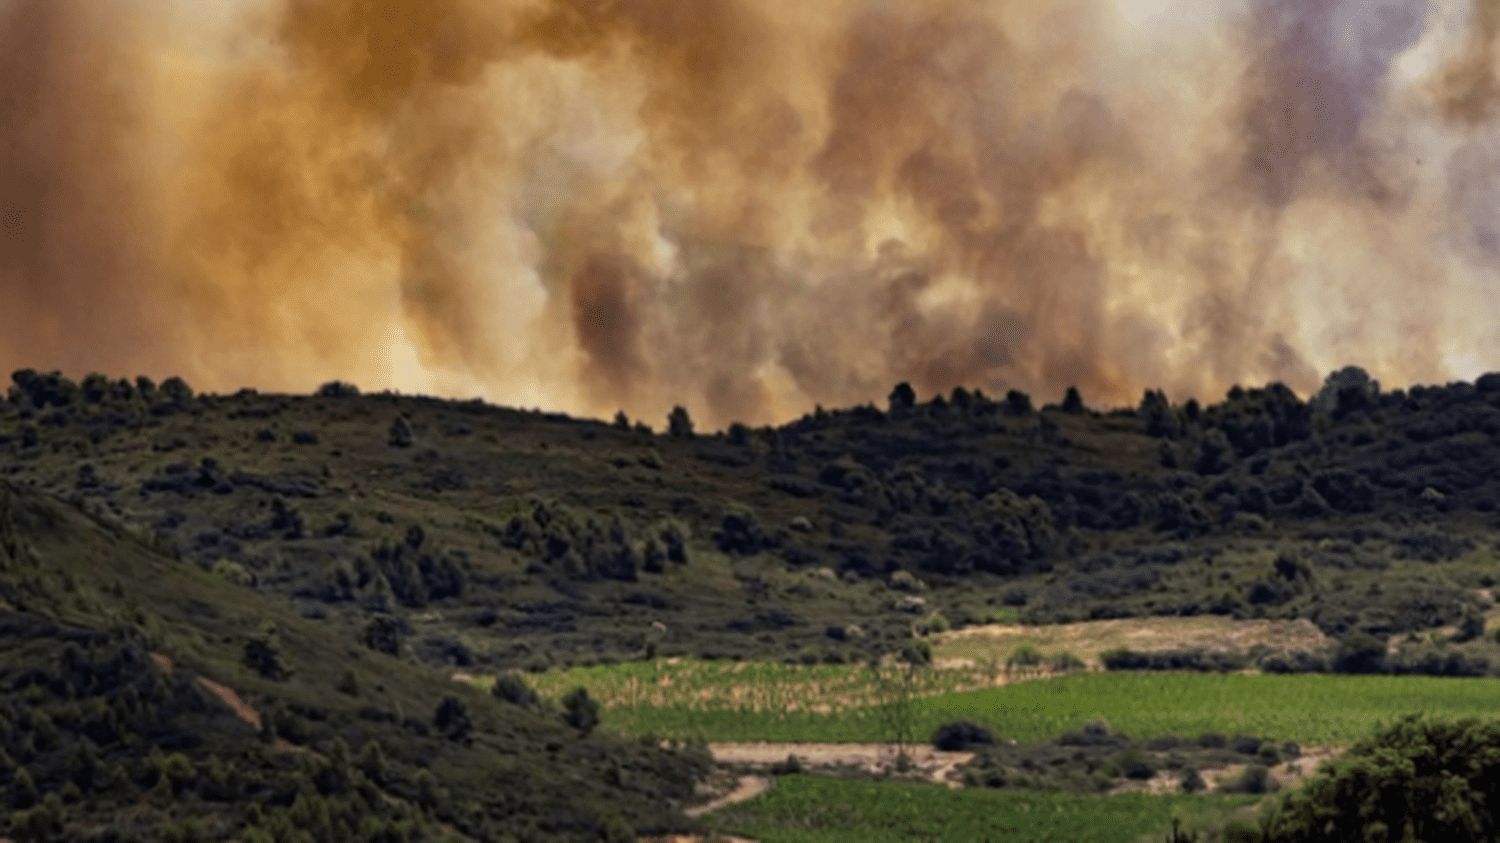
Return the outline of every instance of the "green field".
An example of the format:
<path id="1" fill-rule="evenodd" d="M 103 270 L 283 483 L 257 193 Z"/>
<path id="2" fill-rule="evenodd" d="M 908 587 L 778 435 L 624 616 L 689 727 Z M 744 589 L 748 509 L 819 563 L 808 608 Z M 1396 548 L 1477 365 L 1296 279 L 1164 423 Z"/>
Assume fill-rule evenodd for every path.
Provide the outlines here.
<path id="1" fill-rule="evenodd" d="M 723 832 L 749 836 L 764 843 L 903 841 L 1069 841 L 1073 843 L 1126 843 L 1148 836 L 1157 840 L 1175 817 L 1190 825 L 1224 816 L 1255 800 L 1246 798 L 1214 796 L 1152 796 L 1136 794 L 1082 796 L 1063 793 L 977 789 L 956 790 L 934 785 L 796 775 L 779 778 L 774 788 L 765 795 L 714 816 L 714 827 Z"/>
<path id="2" fill-rule="evenodd" d="M 1345 744 L 1363 736 L 1379 724 L 1413 712 L 1452 717 L 1492 716 L 1500 704 L 1500 680 L 1380 676 L 1089 672 L 980 690 L 935 694 L 915 701 L 915 735 L 927 735 L 944 721 L 970 719 L 985 724 L 1003 736 L 1024 741 L 1049 739 L 1094 720 L 1105 719 L 1116 730 L 1136 738 L 1216 732 L 1319 744 Z M 871 705 L 832 706 L 825 710 L 795 709 L 781 712 L 752 699 L 757 692 L 743 691 L 744 700 L 736 703 L 734 688 L 764 684 L 789 686 L 776 694 L 792 700 L 806 669 L 780 665 L 690 671 L 668 696 L 642 690 L 636 703 L 620 688 L 643 669 L 639 664 L 559 672 L 532 679 L 548 697 L 581 684 L 605 702 L 605 727 L 626 734 L 728 741 L 866 742 L 888 739 L 879 709 Z M 835 685 L 836 675 L 820 680 Z"/>

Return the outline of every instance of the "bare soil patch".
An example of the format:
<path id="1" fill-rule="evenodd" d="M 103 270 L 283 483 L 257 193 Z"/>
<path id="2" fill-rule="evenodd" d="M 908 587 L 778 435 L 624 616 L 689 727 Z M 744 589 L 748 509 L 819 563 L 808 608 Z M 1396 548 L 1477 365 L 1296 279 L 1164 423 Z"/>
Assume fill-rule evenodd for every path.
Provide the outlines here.
<path id="1" fill-rule="evenodd" d="M 772 787 L 772 779 L 767 775 L 742 775 L 736 781 L 732 789 L 708 802 L 685 809 L 684 813 L 690 817 L 699 817 L 732 805 L 747 801 L 760 795 Z"/>
<path id="2" fill-rule="evenodd" d="M 201 677 L 197 680 L 199 685 L 212 694 L 232 710 L 238 718 L 259 732 L 262 727 L 262 720 L 258 711 L 247 703 L 233 689 L 209 679 Z"/>
<path id="3" fill-rule="evenodd" d="M 958 782 L 958 769 L 972 759 L 973 754 L 968 752 L 943 752 L 926 745 L 912 745 L 905 748 L 909 766 L 904 773 L 898 770 L 899 749 L 894 744 L 790 743 L 718 743 L 709 745 L 710 751 L 716 763 L 726 766 L 754 769 L 767 769 L 795 756 L 804 768 L 832 770 L 836 769 L 851 770 L 874 775 L 901 774 L 956 787 Z"/>

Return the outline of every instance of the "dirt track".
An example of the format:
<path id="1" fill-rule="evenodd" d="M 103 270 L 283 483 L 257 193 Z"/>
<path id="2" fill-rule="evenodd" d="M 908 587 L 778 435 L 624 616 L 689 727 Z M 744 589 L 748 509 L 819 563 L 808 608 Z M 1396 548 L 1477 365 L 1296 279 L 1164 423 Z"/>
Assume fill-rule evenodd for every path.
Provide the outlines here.
<path id="1" fill-rule="evenodd" d="M 764 768 L 786 761 L 789 756 L 795 756 L 805 768 L 853 768 L 872 773 L 888 772 L 894 767 L 898 754 L 897 748 L 894 744 L 792 743 L 756 743 L 714 743 L 709 748 L 716 763 L 726 766 Z M 913 772 L 931 781 L 956 785 L 954 780 L 957 769 L 972 759 L 972 752 L 943 752 L 926 745 L 911 745 L 905 750 Z"/>
<path id="2" fill-rule="evenodd" d="M 690 817 L 699 817 L 726 807 L 753 799 L 771 788 L 773 781 L 766 775 L 745 775 L 740 777 L 733 789 L 705 804 L 686 809 L 684 813 Z"/>

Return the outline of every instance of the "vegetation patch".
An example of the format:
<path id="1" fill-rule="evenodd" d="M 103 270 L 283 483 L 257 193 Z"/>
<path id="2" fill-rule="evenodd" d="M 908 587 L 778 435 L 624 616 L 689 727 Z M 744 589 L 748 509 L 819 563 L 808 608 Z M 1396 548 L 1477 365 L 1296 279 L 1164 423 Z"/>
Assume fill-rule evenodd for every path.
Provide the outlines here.
<path id="1" fill-rule="evenodd" d="M 1126 794 L 1110 796 L 1089 796 L 1057 792 L 951 789 L 940 785 L 794 775 L 781 777 L 772 789 L 754 800 L 729 808 L 713 817 L 715 828 L 768 843 L 859 843 L 866 841 L 959 840 L 1000 840 L 1019 839 L 1065 843 L 1129 843 L 1145 835 L 1162 833 L 1176 819 L 1202 825 L 1223 818 L 1254 800 L 1244 797 Z"/>

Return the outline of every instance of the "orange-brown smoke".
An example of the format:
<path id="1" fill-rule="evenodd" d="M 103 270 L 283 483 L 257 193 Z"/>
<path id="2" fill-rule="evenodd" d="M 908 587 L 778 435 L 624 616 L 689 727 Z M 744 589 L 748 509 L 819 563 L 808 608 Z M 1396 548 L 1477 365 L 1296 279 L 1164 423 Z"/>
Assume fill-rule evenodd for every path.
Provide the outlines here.
<path id="1" fill-rule="evenodd" d="M 233 3 L 0 0 L 0 366 L 185 374 L 199 387 L 304 389 L 331 378 L 603 415 L 619 407 L 652 419 L 681 402 L 707 423 L 780 421 L 809 407 L 878 400 L 900 379 L 928 393 L 960 384 L 1054 395 L 1073 383 L 1098 403 L 1131 401 L 1144 386 L 1212 398 L 1231 383 L 1282 380 L 1305 393 L 1332 367 L 1359 362 L 1388 382 L 1437 380 L 1495 366 L 1500 310 L 1500 5 L 1489 0 L 1035 0 L 828 0 L 809 4 L 756 0 L 242 0 Z"/>

